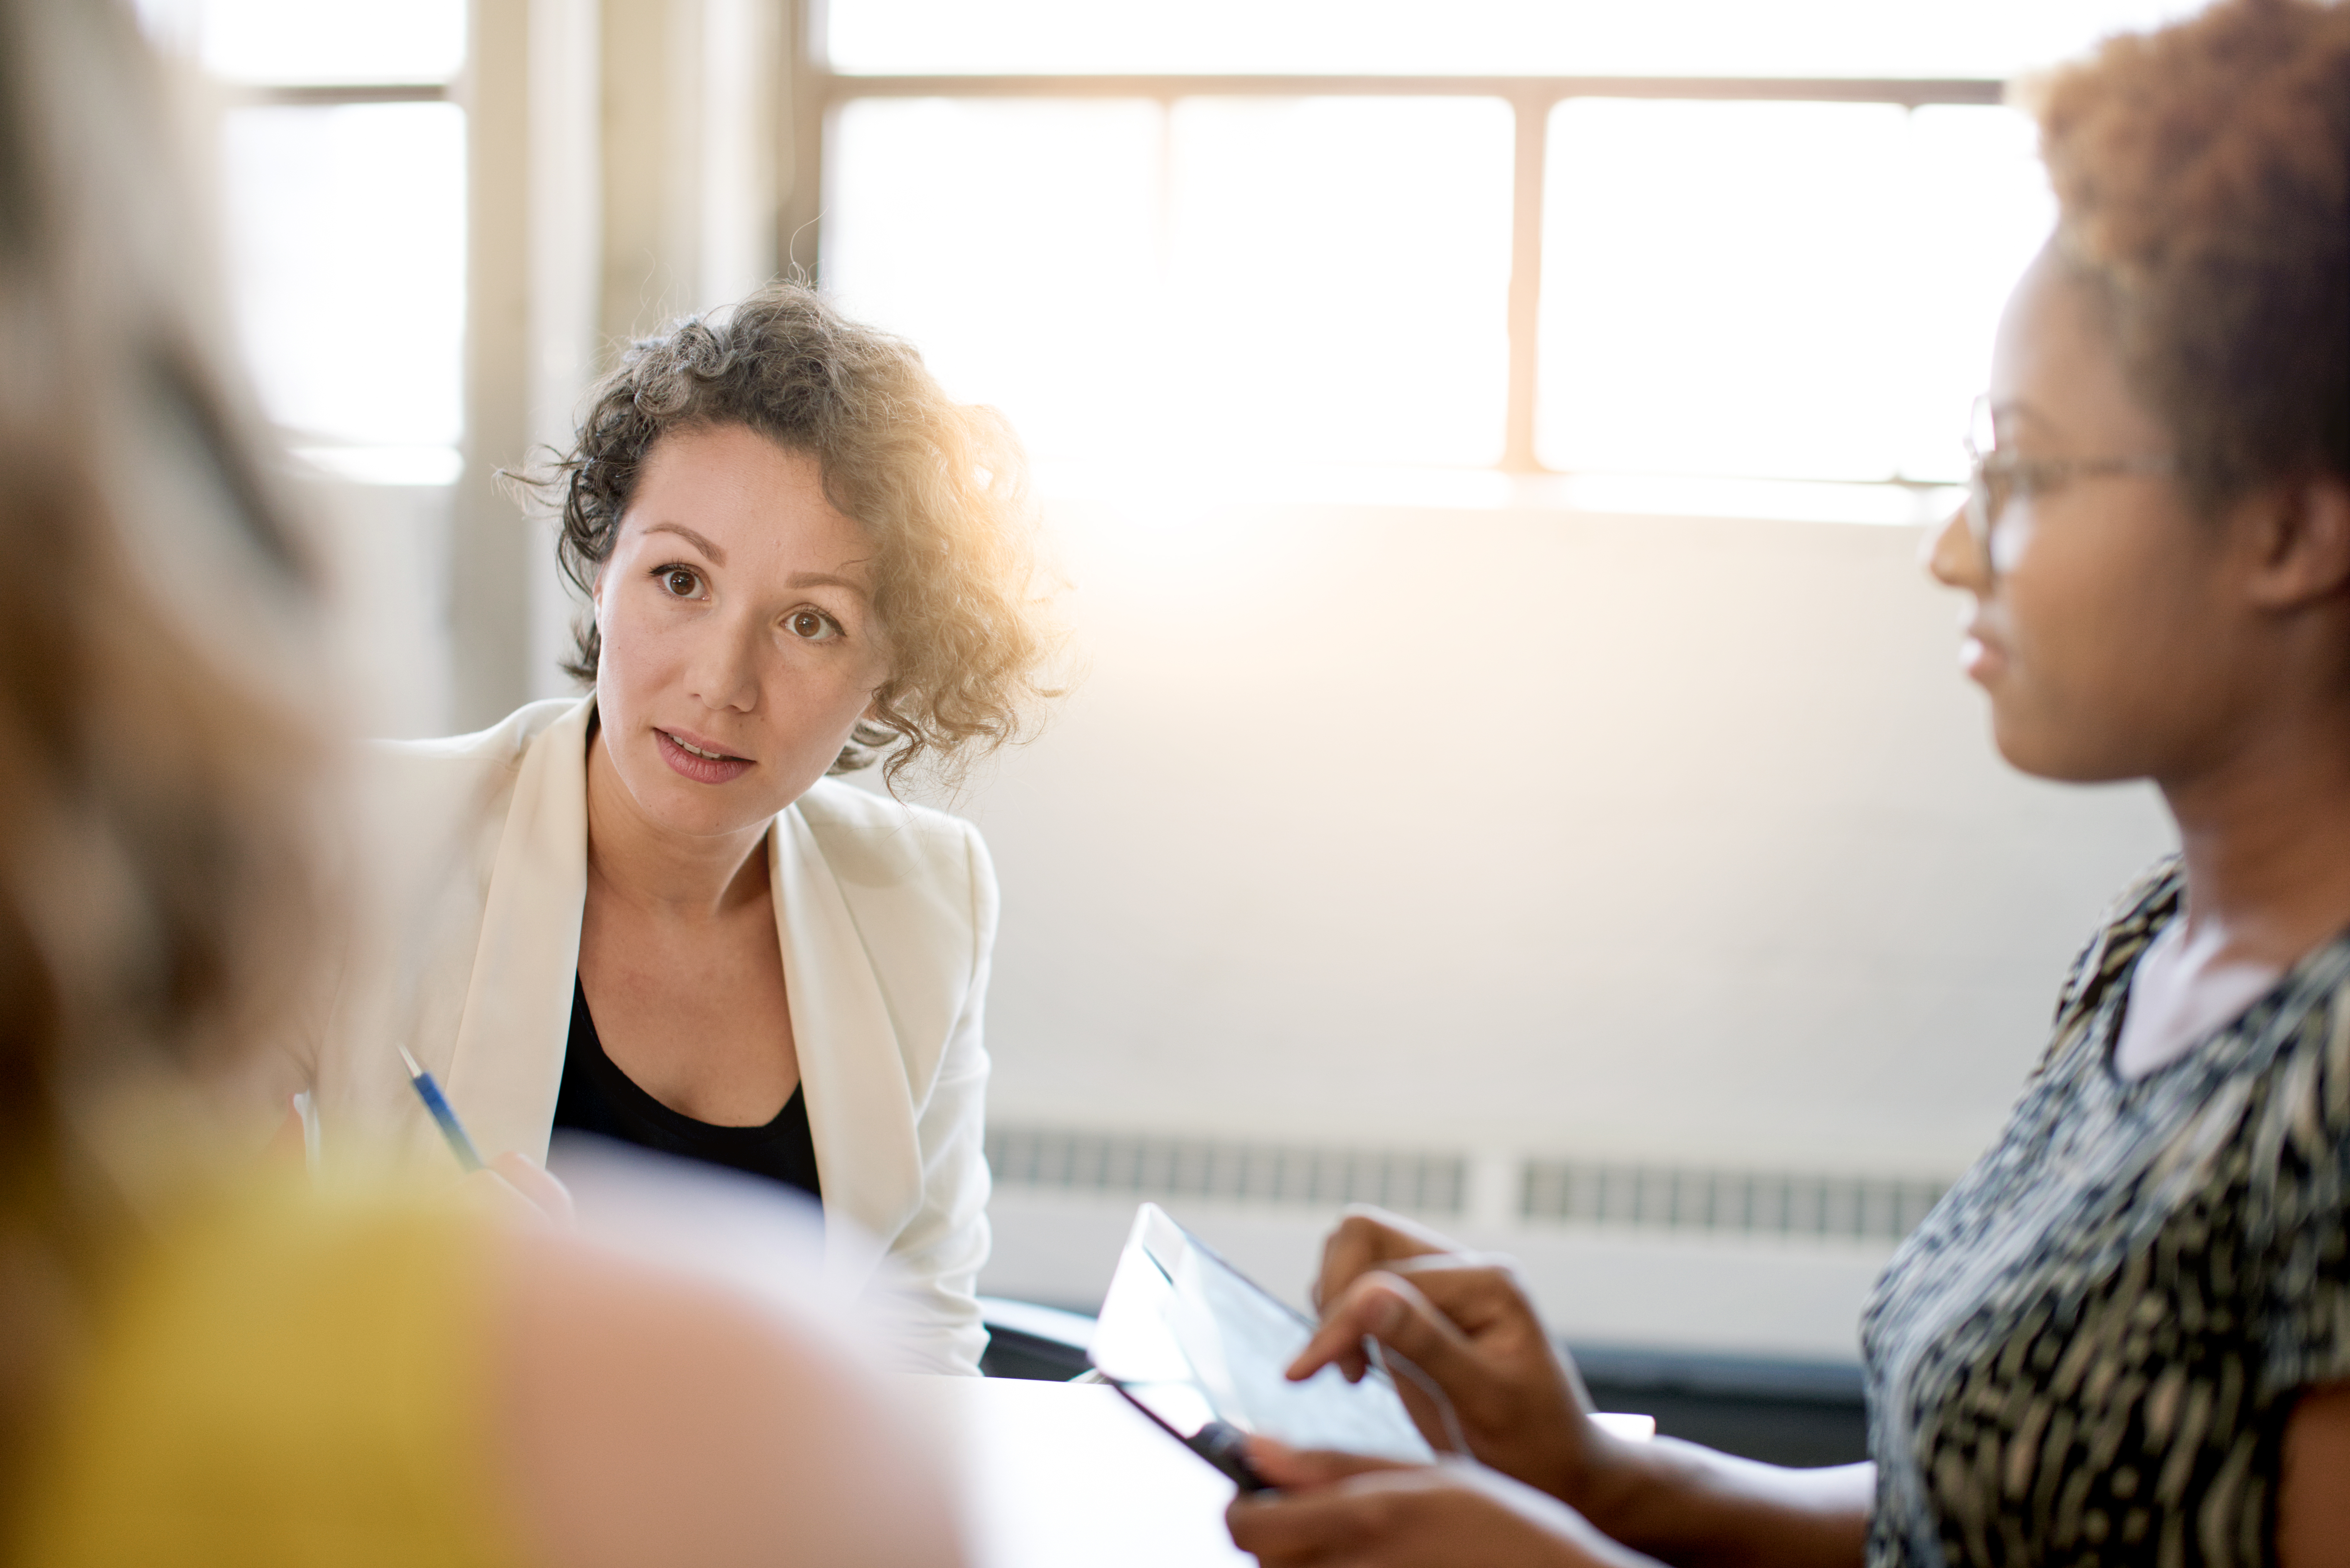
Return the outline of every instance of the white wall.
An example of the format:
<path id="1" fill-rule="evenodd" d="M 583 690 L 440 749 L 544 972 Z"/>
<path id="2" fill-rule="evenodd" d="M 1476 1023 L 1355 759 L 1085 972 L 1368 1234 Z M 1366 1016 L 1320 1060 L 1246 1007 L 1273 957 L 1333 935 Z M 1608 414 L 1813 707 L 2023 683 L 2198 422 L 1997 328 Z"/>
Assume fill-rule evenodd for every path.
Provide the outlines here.
<path id="1" fill-rule="evenodd" d="M 2054 787 L 2015 775 L 1989 748 L 1980 699 L 1955 670 L 1957 600 L 1921 577 L 1912 529 L 1471 512 L 1284 509 L 1149 518 L 1064 505 L 1054 521 L 1075 590 L 1066 601 L 1091 672 L 1039 742 L 1008 756 L 964 803 L 989 832 L 1006 900 L 992 1017 L 998 1115 L 1131 1127 L 1348 1137 L 1950 1175 L 1980 1149 L 2038 1050 L 2058 977 L 2111 891 L 2169 842 L 2148 793 Z"/>
<path id="2" fill-rule="evenodd" d="M 1607 1157 L 1690 1166 L 1950 1177 L 1986 1143 L 2038 1050 L 2060 973 L 2114 889 L 2169 844 L 2167 819 L 2144 788 L 2063 789 L 2018 777 L 1989 748 L 1981 701 L 1955 669 L 1957 601 L 1921 576 L 1916 529 L 1422 508 L 1268 507 L 1150 499 L 1052 507 L 1086 678 L 1041 741 L 1003 759 L 962 801 L 989 834 L 1005 898 L 990 1023 L 998 1122 L 1466 1152 L 1488 1171 L 1522 1154 Z M 1546 1262 L 1561 1325 L 1613 1339 L 1653 1323 L 1652 1342 L 1813 1354 L 1849 1353 L 1852 1311 L 1886 1248 L 1520 1230 L 1489 1192 L 1463 1222 Z M 1084 1303 L 1107 1281 L 1107 1259 L 1086 1265 L 1133 1200 L 1005 1190 L 992 1288 Z M 1281 1282 L 1302 1280 L 1318 1216 L 1192 1207 L 1214 1241 L 1262 1253 L 1270 1225 L 1298 1255 Z M 1691 1308 L 1685 1268 L 1625 1262 L 1631 1241 L 1713 1258 L 1722 1293 Z M 1752 1303 L 1787 1268 L 1811 1282 L 1767 1311 Z"/>
<path id="3" fill-rule="evenodd" d="M 1856 1326 L 1860 1305 L 1891 1249 L 1851 1241 L 1692 1238 L 1624 1228 L 1470 1226 L 1447 1228 L 1463 1244 L 1512 1255 L 1555 1334 L 1575 1345 L 1844 1363 L 1856 1359 Z M 1134 1199 L 1014 1187 L 1000 1189 L 991 1208 L 996 1247 L 982 1282 L 986 1293 L 1096 1309 L 1135 1212 Z M 1164 1198 L 1161 1206 L 1252 1277 L 1302 1309 L 1333 1212 Z"/>

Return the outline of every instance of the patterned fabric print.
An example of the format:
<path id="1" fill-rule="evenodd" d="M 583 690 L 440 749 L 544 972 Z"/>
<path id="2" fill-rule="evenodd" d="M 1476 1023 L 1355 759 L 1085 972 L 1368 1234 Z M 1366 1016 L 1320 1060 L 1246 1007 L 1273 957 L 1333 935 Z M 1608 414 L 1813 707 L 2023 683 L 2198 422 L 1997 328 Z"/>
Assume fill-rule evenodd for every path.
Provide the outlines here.
<path id="1" fill-rule="evenodd" d="M 2134 888 L 2074 966 L 2060 999 L 2053 1042 L 1997 1143 L 1903 1244 L 1878 1283 L 1862 1320 L 1878 1491 L 1867 1555 L 1872 1567 L 1994 1564 L 2264 1564 L 2273 1562 L 2273 1487 L 2282 1426 L 2301 1388 L 2350 1376 L 2350 1251 L 2345 1226 L 2345 1168 L 2350 1168 L 2350 936 L 2309 955 L 2241 1017 L 2167 1066 L 2133 1083 L 2116 1077 L 2109 1060 L 2135 962 L 2179 907 L 2182 876 L 2173 862 Z"/>

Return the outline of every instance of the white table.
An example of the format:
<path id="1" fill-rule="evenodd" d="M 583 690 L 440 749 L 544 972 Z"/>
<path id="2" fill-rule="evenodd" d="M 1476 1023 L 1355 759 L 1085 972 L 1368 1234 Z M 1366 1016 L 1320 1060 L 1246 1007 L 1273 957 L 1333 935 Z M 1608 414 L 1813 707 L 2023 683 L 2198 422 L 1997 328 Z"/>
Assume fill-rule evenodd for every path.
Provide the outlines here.
<path id="1" fill-rule="evenodd" d="M 1232 1568 L 1256 1561 L 1232 1545 L 1222 1517 L 1235 1490 L 1232 1483 L 1152 1424 L 1108 1386 L 987 1378 L 908 1376 L 908 1397 L 919 1418 L 949 1437 L 968 1488 L 977 1568 Z M 1608 1414 L 1594 1417 L 1624 1438 L 1647 1438 L 1655 1429 L 1650 1417 Z"/>
<path id="2" fill-rule="evenodd" d="M 1235 1490 L 1222 1475 L 1153 1426 L 1108 1386 L 978 1378 L 908 1376 L 910 1399 L 922 1418 L 951 1432 L 968 1485 L 977 1568 L 1232 1568 L 1255 1563 L 1231 1544 L 1222 1516 Z"/>

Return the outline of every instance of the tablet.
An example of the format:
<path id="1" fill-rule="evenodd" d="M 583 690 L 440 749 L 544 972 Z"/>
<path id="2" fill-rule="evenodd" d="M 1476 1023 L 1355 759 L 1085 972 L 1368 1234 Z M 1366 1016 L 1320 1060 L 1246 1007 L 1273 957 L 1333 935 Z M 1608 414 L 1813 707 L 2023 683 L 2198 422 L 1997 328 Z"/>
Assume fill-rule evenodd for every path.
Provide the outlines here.
<path id="1" fill-rule="evenodd" d="M 1157 1205 L 1145 1202 L 1139 1210 L 1097 1323 L 1090 1354 L 1097 1369 L 1178 1437 L 1188 1442 L 1222 1428 L 1267 1436 L 1296 1448 L 1337 1450 L 1407 1462 L 1428 1462 L 1435 1458 L 1387 1373 L 1376 1366 L 1353 1384 L 1335 1366 L 1326 1366 L 1303 1382 L 1290 1382 L 1284 1372 L 1308 1341 L 1317 1324 L 1256 1284 L 1178 1225 Z"/>

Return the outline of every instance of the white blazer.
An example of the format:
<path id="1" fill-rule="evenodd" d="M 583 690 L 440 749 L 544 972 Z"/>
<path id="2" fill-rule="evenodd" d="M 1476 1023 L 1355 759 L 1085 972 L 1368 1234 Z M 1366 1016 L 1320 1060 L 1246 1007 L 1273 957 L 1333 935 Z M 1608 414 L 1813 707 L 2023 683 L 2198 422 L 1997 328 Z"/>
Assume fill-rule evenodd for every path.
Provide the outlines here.
<path id="1" fill-rule="evenodd" d="M 973 1373 L 985 1339 L 973 1289 L 989 1248 L 983 1103 L 989 1067 L 981 1025 L 999 900 L 992 864 L 972 824 L 825 779 L 773 820 L 766 841 L 789 1009 L 823 1192 L 827 1270 L 837 1287 L 865 1289 L 889 1255 L 889 1307 L 910 1365 Z M 586 747 L 594 699 L 535 702 L 479 734 L 373 748 L 360 792 L 386 839 L 389 923 L 366 934 L 344 969 L 309 1069 L 322 1142 L 392 1143 L 417 1160 L 450 1158 L 408 1083 L 397 1049 L 403 1043 L 436 1075 L 484 1156 L 510 1149 L 545 1158 L 567 1044 L 587 881 Z"/>

